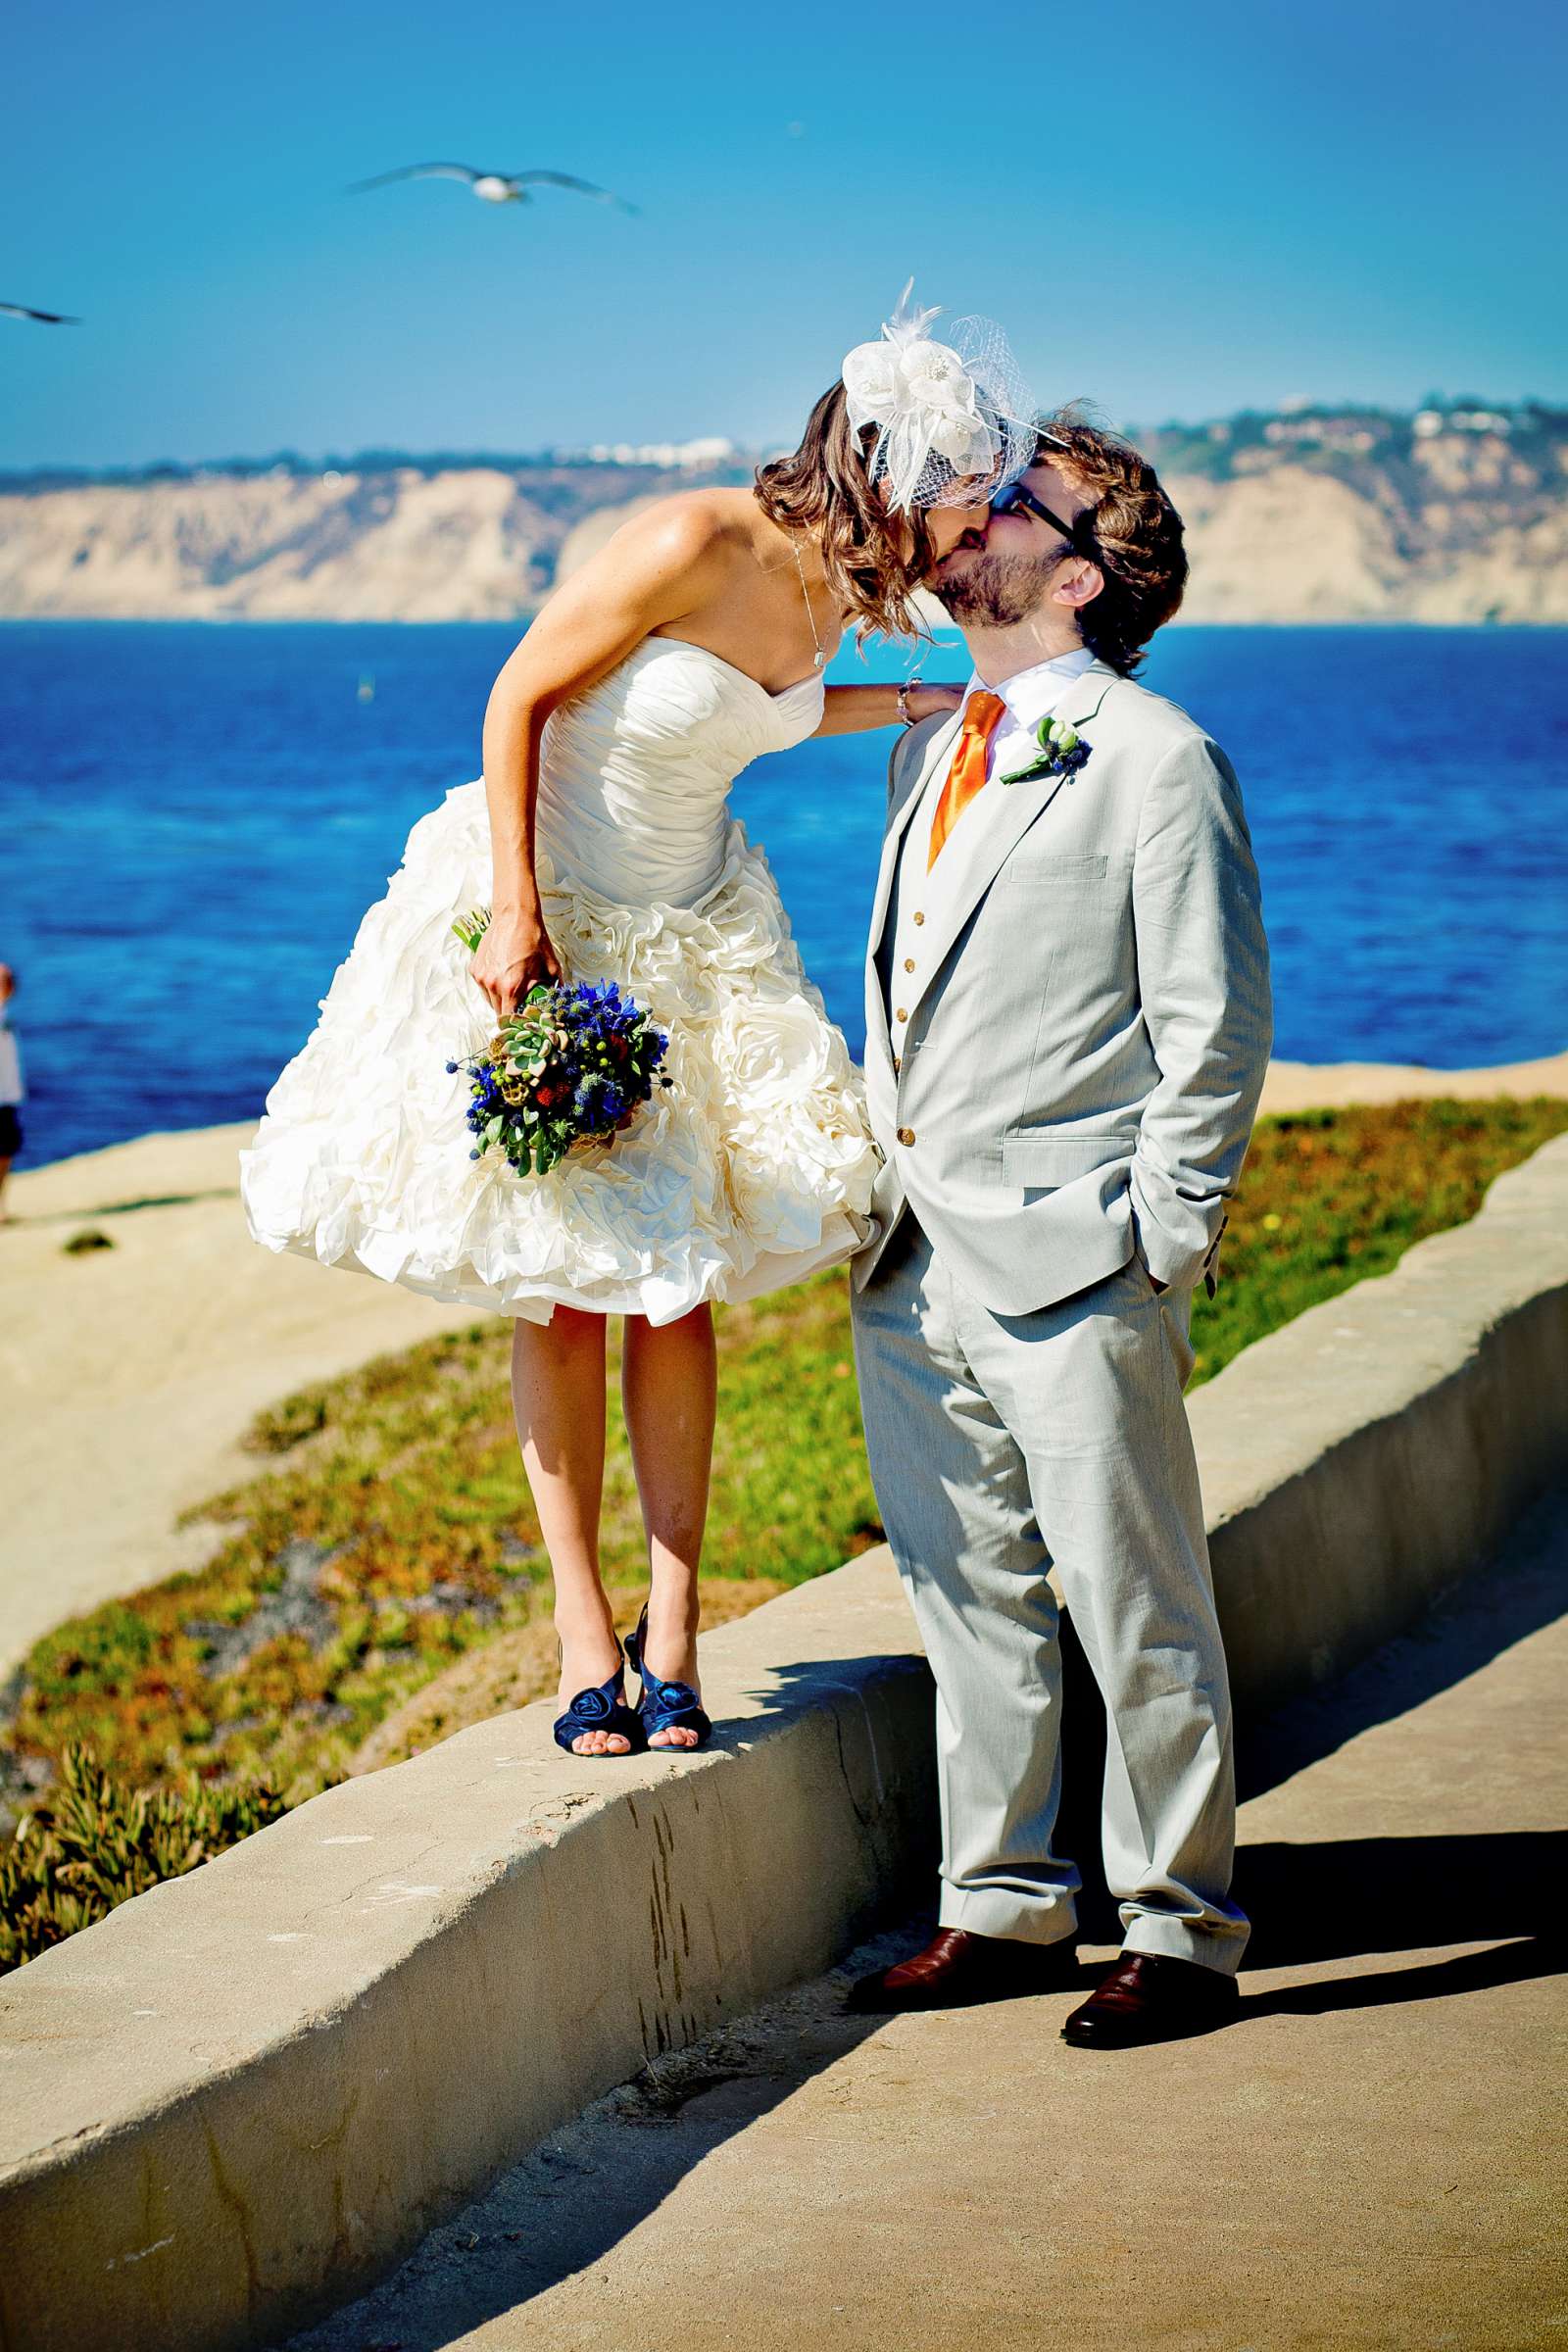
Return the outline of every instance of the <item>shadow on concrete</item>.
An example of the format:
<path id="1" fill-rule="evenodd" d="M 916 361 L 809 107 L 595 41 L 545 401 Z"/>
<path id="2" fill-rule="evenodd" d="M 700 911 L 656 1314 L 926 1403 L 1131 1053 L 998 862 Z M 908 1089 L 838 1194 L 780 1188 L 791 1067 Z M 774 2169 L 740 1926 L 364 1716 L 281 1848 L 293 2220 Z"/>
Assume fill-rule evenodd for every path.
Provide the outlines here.
<path id="1" fill-rule="evenodd" d="M 1393 1640 L 1329 1688 L 1295 1700 L 1271 1715 L 1241 1724 L 1238 1737 L 1238 1783 L 1241 1801 L 1273 1788 L 1367 1729 L 1397 1717 L 1482 1669 L 1494 1658 L 1568 1611 L 1568 1489 L 1545 1495 L 1517 1523 L 1501 1560 L 1489 1563 L 1438 1600 L 1407 1633 Z"/>
<path id="2" fill-rule="evenodd" d="M 841 1980 L 828 1979 L 768 2005 L 732 2029 L 654 2064 L 554 2134 L 457 2219 L 429 2235 L 395 2275 L 364 2299 L 273 2349 L 279 2352 L 438 2352 L 509 2312 L 526 2334 L 526 2304 L 598 2261 L 649 2217 L 698 2164 L 879 2030 L 885 2020 L 845 2016 L 839 2009 Z M 653 2324 L 628 2319 L 627 2344 L 679 2346 L 680 2315 L 665 2315 Z M 888 1937 L 859 1951 L 858 1963 L 888 1965 L 906 1939 Z"/>
<path id="3" fill-rule="evenodd" d="M 1237 1735 L 1238 1795 L 1242 1802 L 1273 1788 L 1373 1727 L 1399 1717 L 1480 1670 L 1505 1650 L 1568 1612 L 1568 1490 L 1544 1496 L 1517 1525 L 1502 1561 L 1485 1565 L 1434 1604 L 1407 1633 L 1390 1642 L 1328 1689 L 1297 1698 L 1271 1714 L 1240 1719 Z M 1063 1617 L 1063 1794 L 1057 1847 L 1077 1860 L 1085 1881 L 1079 1913 L 1089 1941 L 1118 1943 L 1121 1928 L 1100 1869 L 1100 1799 L 1105 1749 L 1104 1710 L 1084 1653 Z M 1246 1876 L 1258 1849 L 1243 1847 L 1238 1863 L 1238 1896 L 1255 1919 L 1274 1914 L 1303 1922 L 1319 1904 L 1324 1917 L 1345 1921 L 1344 1953 L 1452 1942 L 1460 1887 L 1466 1921 L 1500 1936 L 1537 1934 L 1547 1925 L 1540 1912 L 1494 1930 L 1492 1903 L 1472 1904 L 1464 1879 L 1448 1881 L 1443 1916 L 1406 1878 L 1406 1892 L 1429 1933 L 1395 1931 L 1387 1947 L 1355 1922 L 1356 1902 L 1343 1882 L 1304 1888 L 1311 1849 L 1288 1849 L 1292 1863 L 1279 1882 L 1253 1887 Z M 1377 1871 L 1402 1872 L 1398 1854 L 1385 1850 L 1363 1883 L 1367 1899 L 1377 1901 Z M 1497 1880 L 1510 1874 L 1507 1854 L 1486 1867 L 1499 1906 L 1517 1914 Z M 1335 1956 L 1294 1947 L 1277 1955 L 1279 1962 Z M 1253 1939 L 1247 1966 L 1273 1966 Z M 1509 1839 L 1441 1841 L 1431 1841 L 1509 1847 Z M 1446 1864 L 1436 1852 L 1430 1862 L 1440 1886 Z"/>
<path id="4" fill-rule="evenodd" d="M 454 2222 L 432 2232 L 397 2274 L 368 2296 L 290 2341 L 284 2352 L 440 2352 L 484 2324 L 518 2309 L 598 2261 L 652 2214 L 695 2166 L 888 2024 L 846 2014 L 841 2003 L 849 1978 L 920 1947 L 935 1920 L 906 1886 L 897 1926 L 858 1949 L 841 1969 L 648 2069 L 554 2134 Z M 1239 2023 L 1270 2015 L 1319 2015 L 1483 1990 L 1568 1970 L 1568 1945 L 1556 1932 L 1554 1895 L 1568 1861 L 1568 1831 L 1244 1844 L 1238 1859 L 1237 1894 L 1258 1924 L 1247 1959 Z M 1368 1729 L 1416 1707 L 1568 1610 L 1568 1496 L 1553 1496 L 1519 1525 L 1504 1565 L 1482 1571 L 1336 1686 L 1241 1727 L 1237 1771 L 1244 1795 L 1261 1793 Z M 1086 1879 L 1080 1916 L 1085 1942 L 1119 1944 L 1120 1922 L 1097 1870 L 1104 1718 L 1087 1662 L 1064 1623 L 1064 1790 L 1059 1849 L 1075 1856 Z M 1446 1947 L 1444 1957 L 1249 1992 L 1252 1971 Z M 758 1696 L 798 1700 L 866 1671 L 864 1660 L 799 1663 Z M 911 1677 L 908 1703 L 929 1706 L 929 1687 Z M 1452 1951 L 1458 1937 L 1494 1939 L 1486 1950 Z M 1102 1971 L 1083 1965 L 1085 1991 Z"/>
<path id="5" fill-rule="evenodd" d="M 1244 1963 L 1241 2022 L 1272 2014 L 1312 2015 L 1435 1999 L 1568 1973 L 1568 1938 L 1560 1928 L 1558 1891 L 1568 1860 L 1568 1831 L 1375 1838 L 1315 1843 L 1264 1842 L 1242 1847 L 1238 1856 L 1235 1893 L 1254 1925 Z M 1408 1950 L 1427 1952 L 1484 1938 L 1491 1948 L 1456 1952 L 1395 1970 L 1365 1970 L 1316 1983 L 1247 1992 L 1252 1972 Z"/>
<path id="6" fill-rule="evenodd" d="M 1568 1830 L 1252 1844 L 1240 1849 L 1236 1875 L 1236 1895 L 1255 1925 L 1246 1955 L 1247 1970 L 1300 1966 L 1360 1955 L 1556 1936 L 1564 1872 L 1568 1867 Z"/>
<path id="7" fill-rule="evenodd" d="M 1568 1973 L 1568 1941 L 1544 1938 L 1523 1939 L 1400 1969 L 1247 1993 L 1245 1972 L 1242 1980 L 1244 1995 L 1236 2023 L 1272 2015 L 1318 2015 L 1452 1996 Z"/>

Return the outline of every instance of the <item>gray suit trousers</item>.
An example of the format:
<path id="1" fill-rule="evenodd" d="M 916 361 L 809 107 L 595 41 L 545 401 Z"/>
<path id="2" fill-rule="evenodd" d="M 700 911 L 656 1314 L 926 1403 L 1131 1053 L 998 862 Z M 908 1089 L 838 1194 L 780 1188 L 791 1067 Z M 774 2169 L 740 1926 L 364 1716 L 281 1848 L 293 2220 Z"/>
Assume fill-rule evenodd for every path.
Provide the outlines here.
<path id="1" fill-rule="evenodd" d="M 1029 1314 L 1000 1315 L 979 1304 L 908 1212 L 854 1307 L 857 1355 L 870 1461 L 882 1517 L 935 1674 L 942 1839 L 940 1925 L 1047 1944 L 1074 1934 L 1078 1871 L 1052 1848 L 1060 1793 L 1060 1666 L 1052 1564 L 1106 1706 L 1108 1729 L 1102 1822 L 1104 1873 L 1120 1907 L 1127 1948 L 1237 1971 L 1250 1928 L 1230 1899 L 1235 1805 L 1230 1688 L 1211 1584 L 1197 1466 L 1181 1392 L 1192 1367 L 1189 1290 L 1156 1294 L 1140 1257 L 1085 1290 Z"/>

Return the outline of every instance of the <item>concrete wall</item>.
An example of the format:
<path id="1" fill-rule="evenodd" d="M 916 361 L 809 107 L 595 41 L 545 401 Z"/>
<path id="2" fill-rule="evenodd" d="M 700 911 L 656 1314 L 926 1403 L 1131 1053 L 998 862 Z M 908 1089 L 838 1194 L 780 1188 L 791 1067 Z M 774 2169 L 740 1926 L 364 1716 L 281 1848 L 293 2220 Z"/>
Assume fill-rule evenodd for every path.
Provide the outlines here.
<path id="1" fill-rule="evenodd" d="M 1389 1277 L 1363 1283 L 1254 1345 L 1192 1398 L 1216 1586 L 1239 1704 L 1256 1710 L 1340 1672 L 1405 1623 L 1494 1545 L 1527 1500 L 1568 1470 L 1568 1135 L 1495 1182 L 1474 1222 L 1415 1245 Z"/>
<path id="2" fill-rule="evenodd" d="M 550 1741 L 551 1702 L 495 1718 L 404 1764 L 333 1788 L 190 1876 L 159 1886 L 0 1983 L 0 2344 L 6 2352 L 77 2352 L 97 2341 L 123 2352 L 268 2343 L 350 2295 L 544 2132 L 644 2062 L 832 1962 L 925 1847 L 931 1814 L 928 1680 L 886 1560 L 872 1555 L 704 1639 L 705 1696 L 723 1727 L 722 1745 L 684 1759 L 651 1755 L 606 1764 L 564 1757 Z"/>
<path id="3" fill-rule="evenodd" d="M 362 2288 L 540 2135 L 654 2052 L 686 2041 L 840 1954 L 879 1906 L 926 1879 L 932 1831 L 930 1687 L 892 1565 L 879 1551 L 704 1638 L 704 1680 L 722 1740 L 704 1755 L 578 1764 L 549 1745 L 550 1703 L 496 1718 L 403 1765 L 331 1790 L 190 1877 L 153 1890 L 0 1984 L 0 2352 L 156 2351 L 267 2344 Z M 1391 1278 L 1362 1286 L 1252 1348 L 1194 1399 L 1219 1591 L 1240 1704 L 1252 1709 L 1345 1667 L 1468 1568 L 1568 1453 L 1568 1138 L 1496 1185 L 1475 1224 L 1417 1247 Z"/>

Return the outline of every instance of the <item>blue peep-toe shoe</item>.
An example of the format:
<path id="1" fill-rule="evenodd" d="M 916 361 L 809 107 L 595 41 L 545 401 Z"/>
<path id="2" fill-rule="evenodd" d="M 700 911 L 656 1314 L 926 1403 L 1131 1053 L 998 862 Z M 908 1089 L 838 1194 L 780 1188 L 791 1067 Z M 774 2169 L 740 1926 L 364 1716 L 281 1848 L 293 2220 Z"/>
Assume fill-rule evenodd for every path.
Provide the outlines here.
<path id="1" fill-rule="evenodd" d="M 612 1675 L 600 1687 L 591 1687 L 575 1694 L 566 1710 L 555 1720 L 554 1740 L 567 1754 L 580 1755 L 571 1742 L 586 1732 L 601 1731 L 626 1738 L 629 1753 L 639 1752 L 647 1743 L 645 1727 L 639 1710 L 633 1710 L 625 1700 L 623 1680 L 625 1659 L 621 1654 Z M 614 1757 L 619 1751 L 603 1750 L 604 1757 Z M 581 1760 L 588 1760 L 595 1752 L 588 1750 Z"/>
<path id="2" fill-rule="evenodd" d="M 671 1728 L 687 1728 L 699 1735 L 692 1748 L 680 1744 L 659 1752 L 691 1753 L 707 1744 L 713 1727 L 691 1685 L 678 1681 L 664 1681 L 653 1674 L 645 1660 L 648 1609 L 645 1602 L 635 1632 L 625 1640 L 626 1656 L 641 1683 L 637 1711 L 646 1738 Z"/>

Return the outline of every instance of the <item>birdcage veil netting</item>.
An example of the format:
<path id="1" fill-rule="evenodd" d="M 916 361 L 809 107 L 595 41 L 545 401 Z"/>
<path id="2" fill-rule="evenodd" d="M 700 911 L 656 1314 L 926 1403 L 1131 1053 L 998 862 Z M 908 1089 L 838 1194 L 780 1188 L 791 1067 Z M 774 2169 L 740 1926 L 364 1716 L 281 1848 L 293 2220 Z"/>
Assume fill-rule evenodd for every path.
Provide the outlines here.
<path id="1" fill-rule="evenodd" d="M 928 331 L 940 311 L 911 305 L 912 279 L 878 340 L 858 345 L 847 355 L 842 372 L 851 425 L 876 427 L 868 464 L 869 476 L 893 511 L 977 503 L 1022 473 L 1033 460 L 1037 440 L 1034 400 L 1001 325 L 985 317 L 965 316 L 951 321 L 939 340 Z"/>

